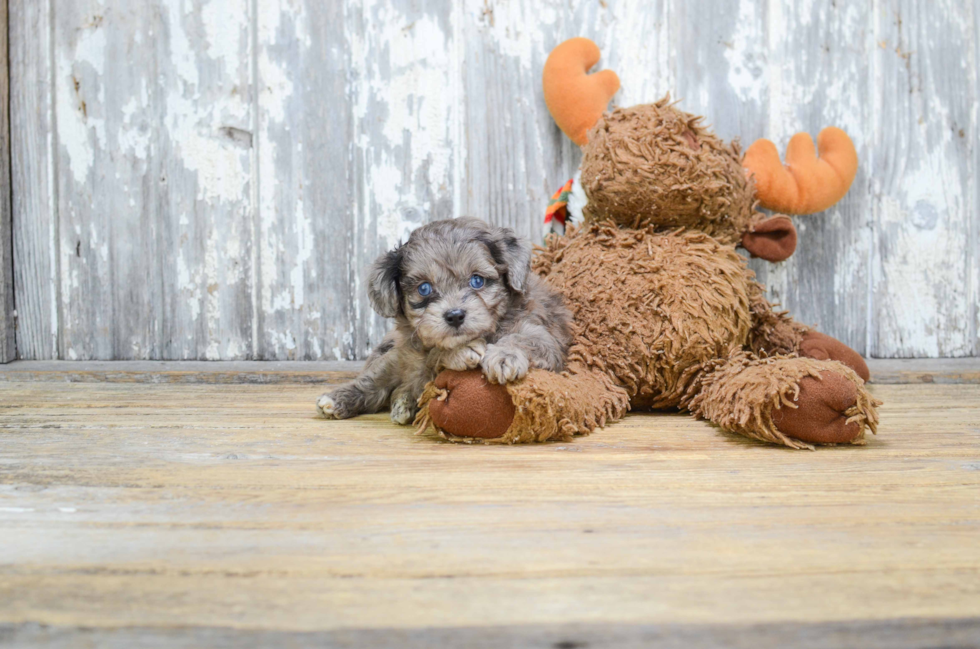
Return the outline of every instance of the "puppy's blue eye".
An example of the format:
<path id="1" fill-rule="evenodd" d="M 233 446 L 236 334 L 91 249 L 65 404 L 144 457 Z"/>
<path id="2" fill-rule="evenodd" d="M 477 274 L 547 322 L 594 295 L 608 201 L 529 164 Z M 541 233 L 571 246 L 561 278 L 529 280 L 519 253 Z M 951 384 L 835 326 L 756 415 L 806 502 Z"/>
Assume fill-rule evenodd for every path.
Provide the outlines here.
<path id="1" fill-rule="evenodd" d="M 426 297 L 432 294 L 432 287 L 430 283 L 424 282 L 418 286 L 417 291 L 421 297 Z"/>
<path id="2" fill-rule="evenodd" d="M 485 280 L 482 276 L 474 274 L 470 279 L 469 284 L 474 289 L 478 289 L 482 288 L 485 284 Z"/>

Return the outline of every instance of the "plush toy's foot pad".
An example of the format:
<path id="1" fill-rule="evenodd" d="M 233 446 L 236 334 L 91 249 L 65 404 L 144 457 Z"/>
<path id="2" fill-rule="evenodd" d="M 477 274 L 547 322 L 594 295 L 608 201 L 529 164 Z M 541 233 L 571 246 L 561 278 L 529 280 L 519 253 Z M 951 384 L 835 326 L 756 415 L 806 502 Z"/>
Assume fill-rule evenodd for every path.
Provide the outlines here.
<path id="1" fill-rule="evenodd" d="M 863 432 L 862 424 L 852 420 L 858 402 L 857 395 L 858 386 L 846 377 L 832 371 L 822 371 L 819 378 L 805 377 L 799 381 L 799 395 L 795 402 L 796 408 L 782 407 L 772 412 L 772 419 L 779 431 L 785 435 L 810 444 L 843 444 L 853 442 Z"/>
<path id="2" fill-rule="evenodd" d="M 799 344 L 799 355 L 818 360 L 833 360 L 838 361 L 851 368 L 867 383 L 870 378 L 870 371 L 864 359 L 856 351 L 834 338 L 822 333 L 810 330 Z"/>
<path id="3" fill-rule="evenodd" d="M 439 374 L 433 384 L 446 395 L 442 398 L 433 399 L 428 403 L 429 417 L 437 429 L 454 437 L 481 439 L 498 439 L 506 433 L 514 419 L 515 407 L 505 385 L 490 384 L 479 370 L 460 372 L 447 370 Z"/>

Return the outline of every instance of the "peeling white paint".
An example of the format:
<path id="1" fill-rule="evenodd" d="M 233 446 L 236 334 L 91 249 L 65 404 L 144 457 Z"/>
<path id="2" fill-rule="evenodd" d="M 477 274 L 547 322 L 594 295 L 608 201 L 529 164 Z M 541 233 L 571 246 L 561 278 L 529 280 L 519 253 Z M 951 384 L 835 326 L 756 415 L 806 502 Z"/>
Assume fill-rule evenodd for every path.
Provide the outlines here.
<path id="1" fill-rule="evenodd" d="M 199 76 L 197 64 L 197 57 L 184 28 L 184 19 L 193 17 L 193 6 L 181 0 L 166 0 L 163 4 L 163 9 L 162 13 L 167 21 L 167 30 L 170 55 L 169 64 L 173 67 L 173 71 L 185 86 L 184 91 L 199 86 Z"/>
<path id="2" fill-rule="evenodd" d="M 498 2 L 486 3 L 471 2 L 465 3 L 467 24 L 478 25 L 483 36 L 499 54 L 511 58 L 526 72 L 532 75 L 541 73 L 531 68 L 536 55 L 546 54 L 544 43 L 549 33 L 557 27 L 562 13 L 557 6 L 547 3 L 530 4 L 523 2 Z"/>
<path id="3" fill-rule="evenodd" d="M 222 0 L 211 0 L 202 7 L 200 14 L 204 28 L 207 45 L 206 53 L 212 60 L 219 61 L 225 66 L 226 74 L 236 79 L 240 74 L 243 66 L 247 67 L 245 55 L 248 50 L 248 41 L 243 41 L 240 34 L 234 29 L 229 29 L 229 12 L 237 10 L 238 3 L 230 4 Z"/>
<path id="4" fill-rule="evenodd" d="M 182 248 L 177 255 L 177 287 L 186 297 L 186 304 L 191 320 L 196 322 L 200 316 L 201 278 L 199 274 L 192 274 L 187 262 Z"/>
<path id="5" fill-rule="evenodd" d="M 86 29 L 80 31 L 74 51 L 59 50 L 57 59 L 56 76 L 60 101 L 55 102 L 59 143 L 66 149 L 73 178 L 77 184 L 84 185 L 95 160 L 94 148 L 105 148 L 105 123 L 103 118 L 89 114 L 89 102 L 95 107 L 100 100 L 104 100 L 104 88 L 100 83 L 105 67 L 106 37 L 103 29 Z M 89 84 L 99 84 L 93 88 Z"/>
<path id="6" fill-rule="evenodd" d="M 743 0 L 738 3 L 739 11 L 738 16 L 733 25 L 733 31 L 730 43 L 724 43 L 724 55 L 729 64 L 728 80 L 732 90 L 740 100 L 760 104 L 766 96 L 766 84 L 761 82 L 768 64 L 763 45 L 763 39 L 755 27 L 762 24 L 761 15 L 765 7 L 762 3 Z M 778 2 L 769 3 L 770 23 L 778 20 Z"/>
<path id="7" fill-rule="evenodd" d="M 238 100 L 229 100 L 220 105 L 210 106 L 210 115 L 202 115 L 200 102 L 192 96 L 188 98 L 174 92 L 167 96 L 167 114 L 165 120 L 168 134 L 185 168 L 198 174 L 198 198 L 207 202 L 216 201 L 238 202 L 248 195 L 247 186 L 250 178 L 248 154 L 226 140 L 220 139 L 220 127 L 225 123 L 247 123 L 246 106 Z"/>
<path id="8" fill-rule="evenodd" d="M 968 276 L 970 263 L 969 221 L 977 219 L 976 209 L 970 210 L 977 170 L 962 154 L 970 149 L 964 141 L 977 97 L 967 90 L 971 74 L 961 53 L 978 35 L 950 8 L 933 7 L 918 18 L 923 24 L 914 30 L 903 28 L 903 17 L 896 12 L 876 16 L 875 78 L 883 89 L 893 88 L 900 97 L 876 105 L 876 174 L 872 175 L 876 202 L 875 282 L 873 300 L 875 332 L 874 352 L 897 356 L 963 356 L 975 353 L 976 339 Z"/>
<path id="9" fill-rule="evenodd" d="M 657 101 L 669 92 L 676 94 L 676 85 L 674 77 L 675 57 L 675 46 L 671 41 L 671 33 L 666 5 L 646 0 L 625 0 L 616 10 L 617 15 L 631 17 L 608 22 L 601 33 L 602 58 L 596 69 L 608 68 L 614 70 L 620 78 L 621 87 L 612 104 L 626 106 Z M 540 71 L 536 71 L 536 76 L 540 76 Z"/>
<path id="10" fill-rule="evenodd" d="M 898 32 L 897 16 L 856 3 L 821 4 L 818 0 L 716 3 L 711 29 L 696 31 L 699 9 L 688 3 L 623 0 L 569 5 L 515 0 L 466 1 L 438 7 L 383 0 L 343 3 L 342 14 L 319 15 L 337 7 L 299 0 L 164 0 L 146 10 L 113 0 L 80 8 L 67 3 L 49 14 L 57 29 L 39 31 L 37 50 L 51 53 L 54 133 L 45 134 L 54 157 L 42 165 L 52 181 L 47 199 L 60 210 L 57 235 L 43 236 L 49 320 L 37 325 L 68 358 L 88 358 L 116 348 L 138 355 L 159 354 L 166 343 L 155 340 L 161 316 L 173 327 L 171 353 L 188 357 L 239 358 L 260 351 L 268 357 L 342 358 L 376 340 L 386 325 L 370 313 L 360 269 L 426 219 L 463 210 L 505 219 L 525 209 L 536 223 L 557 174 L 577 159 L 574 147 L 556 136 L 539 97 L 540 65 L 558 39 L 581 34 L 594 38 L 604 50 L 600 66 L 616 70 L 624 84 L 615 102 L 626 105 L 657 99 L 670 90 L 686 110 L 704 111 L 723 136 L 767 134 L 782 150 L 792 133 L 832 123 L 844 127 L 858 143 L 864 174 L 852 192 L 862 192 L 869 215 L 856 218 L 853 205 L 799 220 L 802 246 L 819 234 L 861 228 L 836 237 L 822 307 L 845 318 L 855 294 L 852 275 L 868 286 L 868 337 L 878 355 L 967 354 L 976 349 L 977 290 L 976 257 L 967 247 L 976 235 L 976 156 L 966 161 L 976 131 L 976 74 L 970 58 L 948 52 L 976 49 L 976 22 L 962 21 L 951 4 L 923 5 L 917 29 Z M 300 120 L 317 116 L 323 88 L 334 88 L 342 74 L 351 112 L 319 127 L 351 133 L 346 170 L 350 194 L 324 197 L 317 185 L 334 170 L 317 165 L 331 154 Z M 112 314 L 106 303 L 132 287 L 98 285 L 112 267 L 127 277 L 152 276 L 172 267 L 168 288 L 176 313 Z M 793 260 L 767 272 L 774 294 L 797 300 L 815 270 Z M 342 259 L 323 259 L 324 222 L 343 227 Z M 152 254 L 173 255 L 162 264 L 126 239 L 152 213 L 144 238 Z M 132 321 L 146 327 L 116 342 L 106 340 Z M 335 29 L 330 43 L 313 43 L 311 27 Z M 863 87 L 859 67 L 847 67 L 864 55 L 871 70 Z M 110 60 L 123 50 L 133 52 L 132 61 Z M 322 66 L 324 60 L 345 61 L 339 70 Z"/>
<path id="11" fill-rule="evenodd" d="M 130 153 L 136 161 L 145 161 L 150 153 L 151 132 L 150 128 L 144 124 L 141 118 L 145 109 L 145 103 L 141 104 L 135 96 L 131 96 L 127 103 L 122 106 L 122 125 L 116 133 L 117 144 L 122 151 Z"/>
<path id="12" fill-rule="evenodd" d="M 184 22 L 194 16 L 189 12 L 181 13 L 179 8 L 184 3 L 170 4 L 164 13 L 168 21 L 169 45 L 173 70 L 180 82 L 179 87 L 167 93 L 165 127 L 184 167 L 198 173 L 198 198 L 207 201 L 223 201 L 235 203 L 248 196 L 249 168 L 249 154 L 220 134 L 223 127 L 248 128 L 250 106 L 241 93 L 224 93 L 206 102 L 202 101 L 198 68 L 198 56 L 188 38 Z M 203 16 L 206 32 L 223 33 L 209 44 L 208 52 L 214 51 L 225 62 L 237 52 L 247 50 L 248 35 L 246 26 L 240 24 L 237 29 L 227 23 L 229 13 L 237 10 L 240 3 L 211 0 Z"/>
<path id="13" fill-rule="evenodd" d="M 298 252 L 293 262 L 294 266 L 290 273 L 290 283 L 292 287 L 292 308 L 297 309 L 303 308 L 305 304 L 305 270 L 313 252 L 313 235 L 310 220 L 305 211 L 301 194 L 297 199 L 294 213 L 296 218 L 295 227 L 296 238 L 298 245 Z"/>
<path id="14" fill-rule="evenodd" d="M 361 82 L 355 93 L 354 117 L 362 125 L 356 141 L 367 165 L 364 193 L 377 220 L 379 237 L 389 249 L 421 223 L 420 218 L 432 208 L 420 195 L 439 196 L 452 191 L 451 162 L 454 149 L 450 138 L 455 108 L 452 104 L 453 34 L 447 34 L 435 16 L 405 16 L 383 1 L 365 3 L 364 12 L 370 18 L 365 30 L 370 42 L 360 42 L 359 35 L 351 40 L 354 59 L 364 66 L 359 72 Z"/>
<path id="15" fill-rule="evenodd" d="M 257 5 L 258 38 L 260 45 L 256 56 L 259 93 L 258 118 L 260 147 L 257 161 L 260 179 L 272 179 L 261 184 L 259 195 L 258 253 L 257 260 L 261 282 L 257 289 L 257 306 L 264 321 L 278 322 L 279 314 L 305 313 L 305 291 L 306 275 L 312 253 L 312 234 L 309 218 L 305 212 L 302 186 L 304 179 L 302 175 L 278 182 L 280 165 L 290 168 L 301 167 L 301 144 L 292 134 L 288 116 L 289 107 L 305 98 L 304 89 L 293 82 L 299 71 L 290 68 L 293 59 L 280 60 L 283 51 L 308 48 L 310 42 L 306 29 L 307 18 L 303 7 L 287 7 L 277 1 L 260 0 Z M 288 335 L 273 326 L 267 326 L 260 344 L 266 357 L 296 357 L 297 335 Z M 324 124 L 323 128 L 337 128 L 332 124 Z"/>
<path id="16" fill-rule="evenodd" d="M 292 81 L 287 71 L 269 59 L 268 50 L 263 49 L 259 56 L 258 63 L 258 68 L 261 81 L 262 103 L 262 109 L 266 113 L 265 118 L 270 121 L 282 123 L 286 120 L 285 107 L 294 90 Z"/>
<path id="17" fill-rule="evenodd" d="M 891 331 L 901 332 L 901 338 L 891 344 L 927 357 L 970 355 L 973 342 L 968 336 L 970 311 L 962 308 L 967 302 L 967 286 L 961 277 L 948 275 L 947 269 L 965 267 L 966 255 L 963 237 L 952 235 L 945 222 L 949 215 L 964 214 L 965 202 L 959 188 L 963 186 L 962 179 L 950 176 L 956 171 L 947 166 L 944 149 L 936 146 L 904 173 L 908 181 L 900 186 L 898 195 L 881 195 L 878 210 L 878 225 L 888 242 L 880 257 L 881 273 L 887 279 L 888 293 L 879 299 L 884 307 L 878 315 L 883 318 Z"/>

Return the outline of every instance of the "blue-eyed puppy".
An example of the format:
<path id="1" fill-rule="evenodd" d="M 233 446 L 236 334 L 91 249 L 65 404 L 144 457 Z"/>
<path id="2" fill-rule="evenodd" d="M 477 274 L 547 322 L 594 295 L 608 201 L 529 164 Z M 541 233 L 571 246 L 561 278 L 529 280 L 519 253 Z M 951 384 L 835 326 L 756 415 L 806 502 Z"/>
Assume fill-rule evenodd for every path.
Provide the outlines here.
<path id="1" fill-rule="evenodd" d="M 530 271 L 531 245 L 508 228 L 495 228 L 474 217 L 433 222 L 415 230 L 404 244 L 376 259 L 369 273 L 369 296 L 374 309 L 382 316 L 395 319 L 396 326 L 372 352 L 360 377 L 318 398 L 317 409 L 328 418 L 342 419 L 390 408 L 392 421 L 401 424 L 412 422 L 417 410 L 417 401 L 425 385 L 444 369 L 465 370 L 480 367 L 490 383 L 507 383 L 522 379 L 531 367 L 557 371 L 563 370 L 570 340 L 569 315 L 560 298 Z"/>

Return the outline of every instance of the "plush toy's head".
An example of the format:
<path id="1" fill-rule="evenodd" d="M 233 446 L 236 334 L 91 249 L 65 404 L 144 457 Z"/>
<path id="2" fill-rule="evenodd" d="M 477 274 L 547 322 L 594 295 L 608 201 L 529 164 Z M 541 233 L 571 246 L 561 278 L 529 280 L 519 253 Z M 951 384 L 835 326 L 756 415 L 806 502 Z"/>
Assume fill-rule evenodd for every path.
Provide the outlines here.
<path id="1" fill-rule="evenodd" d="M 740 162 L 741 155 L 737 145 L 728 145 L 700 126 L 700 118 L 678 110 L 666 98 L 656 103 L 616 109 L 604 115 L 588 133 L 588 140 L 584 147 L 579 180 L 589 201 L 583 207 L 583 216 L 589 221 L 612 220 L 622 227 L 637 228 L 652 224 L 662 228 L 689 227 L 700 229 L 722 241 L 736 244 L 755 216 L 753 191 Z"/>
<path id="2" fill-rule="evenodd" d="M 774 145 L 765 139 L 755 143 L 743 158 L 738 143 L 726 144 L 701 125 L 701 118 L 678 110 L 667 97 L 656 103 L 604 111 L 620 84 L 617 76 L 609 70 L 589 75 L 588 70 L 599 61 L 599 48 L 589 39 L 577 38 L 562 43 L 551 53 L 544 69 L 544 98 L 558 126 L 582 148 L 583 155 L 578 182 L 585 195 L 577 202 L 586 221 L 610 220 L 622 227 L 683 227 L 701 230 L 726 243 L 740 243 L 753 255 L 777 262 L 790 256 L 796 247 L 796 232 L 788 216 L 767 217 L 755 209 L 757 203 L 770 209 L 797 214 L 826 210 L 845 194 L 856 172 L 857 157 L 850 139 L 840 129 L 826 128 L 819 136 L 820 158 L 807 134 L 796 134 L 787 149 L 787 168 L 782 165 Z"/>

